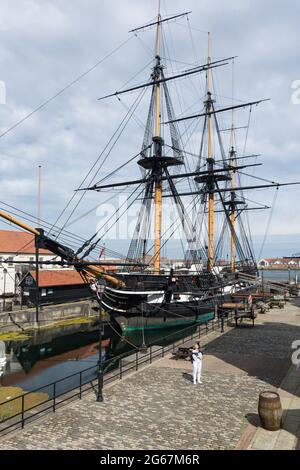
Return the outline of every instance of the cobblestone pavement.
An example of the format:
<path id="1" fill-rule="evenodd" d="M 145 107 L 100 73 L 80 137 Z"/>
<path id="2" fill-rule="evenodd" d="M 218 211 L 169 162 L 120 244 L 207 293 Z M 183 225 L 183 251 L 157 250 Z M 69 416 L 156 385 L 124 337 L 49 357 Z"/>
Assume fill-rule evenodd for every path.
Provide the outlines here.
<path id="1" fill-rule="evenodd" d="M 219 340 L 209 344 L 207 351 L 211 354 L 220 354 L 230 352 L 236 354 L 249 354 L 260 355 L 269 358 L 285 358 L 289 356 L 291 352 L 291 343 L 297 336 L 300 337 L 300 317 L 299 319 L 299 325 L 292 325 L 281 323 L 274 323 L 270 322 L 262 324 L 257 324 L 254 328 L 242 327 L 233 329 L 228 333 L 219 338 Z M 259 319 L 263 322 L 263 317 Z"/>
<path id="2" fill-rule="evenodd" d="M 277 390 L 281 399 L 283 411 L 282 422 L 281 429 L 274 432 L 268 431 L 257 426 L 249 443 L 247 442 L 245 447 L 252 450 L 266 450 L 270 449 L 279 450 L 299 450 L 300 436 L 300 373 L 296 366 L 291 366 L 289 371 L 285 378 L 281 383 L 281 387 Z"/>
<path id="3" fill-rule="evenodd" d="M 258 324 L 253 328 L 247 326 L 230 330 L 220 337 L 213 336 L 207 346 L 204 361 L 203 385 L 194 385 L 191 381 L 190 364 L 165 358 L 105 389 L 105 403 L 96 403 L 92 393 L 80 401 L 76 401 L 39 421 L 29 425 L 23 430 L 0 441 L 0 448 L 5 449 L 184 449 L 234 449 L 249 425 L 253 416 L 257 416 L 257 399 L 260 391 L 278 386 L 290 364 L 291 342 L 296 339 L 300 339 L 300 320 L 298 307 L 288 307 L 286 311 L 289 315 L 284 316 L 285 311 L 260 316 Z M 216 368 L 210 366 L 210 360 L 221 360 L 222 367 Z M 204 363 L 207 356 L 207 367 Z"/>
<path id="4" fill-rule="evenodd" d="M 105 394 L 105 403 L 98 405 L 92 395 L 80 402 L 78 401 L 41 421 L 32 425 L 2 443 L 2 448 L 11 449 L 197 449 L 211 449 L 234 448 L 246 423 L 244 417 L 246 412 L 256 412 L 257 395 L 265 384 L 247 376 L 235 376 L 215 374 L 204 377 L 203 384 L 194 386 L 189 375 L 179 369 L 150 367 L 110 388 Z"/>

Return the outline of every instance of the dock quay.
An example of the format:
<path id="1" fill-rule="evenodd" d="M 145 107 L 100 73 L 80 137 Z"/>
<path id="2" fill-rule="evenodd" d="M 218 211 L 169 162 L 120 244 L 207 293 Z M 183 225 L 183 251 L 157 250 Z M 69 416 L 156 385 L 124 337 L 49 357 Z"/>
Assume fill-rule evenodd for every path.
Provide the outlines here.
<path id="1" fill-rule="evenodd" d="M 36 322 L 36 313 L 35 308 L 25 308 L 18 310 L 0 312 L 0 323 L 1 333 L 12 332 L 19 332 L 25 330 L 39 329 L 47 327 L 66 320 L 80 318 L 89 318 L 99 316 L 98 309 L 95 305 L 95 301 L 91 300 L 81 300 L 83 301 L 70 302 L 59 304 L 43 306 L 39 308 L 39 323 Z"/>
<path id="2" fill-rule="evenodd" d="M 204 350 L 202 384 L 194 385 L 191 380 L 191 363 L 187 360 L 173 360 L 171 352 L 140 369 L 127 375 L 123 379 L 107 384 L 104 388 L 104 403 L 96 403 L 94 392 L 90 393 L 43 417 L 25 426 L 23 430 L 16 431 L 0 439 L 1 449 L 144 449 L 192 449 L 196 450 L 207 449 L 300 449 L 300 372 L 291 360 L 293 342 L 300 339 L 300 299 L 293 299 L 282 309 L 275 309 L 263 314 L 259 314 L 254 329 L 246 323 L 240 328 L 234 328 L 234 322 L 230 320 L 223 334 L 217 328 L 201 339 L 201 345 Z M 278 390 L 284 410 L 282 428 L 277 432 L 266 431 L 260 427 L 257 407 L 259 393 L 265 390 Z M 183 344 L 188 348 L 195 340 L 190 340 Z"/>

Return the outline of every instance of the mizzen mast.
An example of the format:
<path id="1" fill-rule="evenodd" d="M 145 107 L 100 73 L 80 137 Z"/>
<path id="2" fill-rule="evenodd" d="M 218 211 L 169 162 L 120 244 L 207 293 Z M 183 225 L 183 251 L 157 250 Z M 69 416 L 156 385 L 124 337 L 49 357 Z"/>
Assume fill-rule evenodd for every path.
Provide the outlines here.
<path id="1" fill-rule="evenodd" d="M 235 272 L 235 229 L 236 209 L 237 205 L 246 204 L 242 201 L 238 201 L 236 198 L 235 185 L 235 176 L 236 172 L 235 168 L 236 152 L 232 141 L 232 145 L 230 151 L 230 161 L 232 169 L 231 184 L 231 195 L 230 200 L 228 203 L 231 211 L 230 215 L 231 225 L 230 229 L 231 231 L 231 253 L 230 268 L 231 272 Z"/>
<path id="2" fill-rule="evenodd" d="M 235 270 L 235 240 L 236 236 L 235 229 L 236 216 L 238 211 L 239 206 L 247 205 L 243 200 L 238 200 L 235 189 L 236 169 L 237 153 L 235 147 L 234 107 L 232 102 L 233 109 L 232 110 L 232 120 L 230 140 L 230 144 L 229 159 L 231 167 L 231 190 L 230 199 L 225 205 L 229 206 L 230 212 L 230 243 L 231 247 L 230 264 L 230 271 L 233 273 Z M 232 101 L 234 98 L 234 75 L 233 73 L 232 82 Z"/>

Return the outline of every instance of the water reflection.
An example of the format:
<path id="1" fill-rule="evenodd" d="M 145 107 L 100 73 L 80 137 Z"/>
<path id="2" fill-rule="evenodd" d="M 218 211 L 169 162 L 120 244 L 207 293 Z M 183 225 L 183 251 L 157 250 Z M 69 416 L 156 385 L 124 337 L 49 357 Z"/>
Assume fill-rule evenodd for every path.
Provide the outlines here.
<path id="1" fill-rule="evenodd" d="M 29 390 L 39 387 L 47 383 L 57 380 L 86 368 L 90 365 L 96 364 L 98 359 L 99 337 L 99 329 L 96 322 L 89 324 L 85 324 L 71 325 L 53 329 L 32 332 L 31 336 L 25 341 L 5 341 L 7 363 L 4 372 L 4 376 L 2 380 L 2 385 L 9 386 L 17 385 Z M 105 351 L 109 344 L 110 338 L 108 333 L 102 338 L 102 345 Z"/>
<path id="2" fill-rule="evenodd" d="M 90 324 L 73 325 L 35 332 L 26 341 L 6 341 L 2 354 L 4 364 L 2 368 L 3 376 L 1 381 L 3 386 L 20 386 L 26 390 L 33 390 L 81 371 L 90 367 L 96 366 L 99 358 L 99 325 L 95 322 Z M 117 356 L 130 354 L 143 343 L 161 345 L 169 344 L 195 331 L 196 326 L 185 329 L 172 328 L 148 332 L 134 331 L 123 336 L 115 324 L 111 327 L 107 322 L 103 328 L 101 348 L 103 360 L 112 360 L 107 370 L 117 366 L 118 360 L 113 361 Z M 75 379 L 66 384 L 62 383 L 61 387 L 71 388 Z M 95 376 L 98 368 L 94 367 L 90 374 Z"/>
<path id="3" fill-rule="evenodd" d="M 166 328 L 154 330 L 147 330 L 144 332 L 140 330 L 128 332 L 126 335 L 111 338 L 111 348 L 112 356 L 117 356 L 132 352 L 138 347 L 142 345 L 142 344 L 163 346 L 174 342 L 187 335 L 194 333 L 198 329 L 196 325 L 188 327 L 172 328 Z"/>

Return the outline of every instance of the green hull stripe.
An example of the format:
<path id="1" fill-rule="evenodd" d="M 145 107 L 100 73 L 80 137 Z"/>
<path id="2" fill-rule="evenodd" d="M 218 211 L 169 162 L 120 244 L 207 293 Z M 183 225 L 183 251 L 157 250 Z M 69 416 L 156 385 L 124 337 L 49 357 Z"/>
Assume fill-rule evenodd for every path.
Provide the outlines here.
<path id="1" fill-rule="evenodd" d="M 164 322 L 157 324 L 146 324 L 145 326 L 133 325 L 128 326 L 122 329 L 126 331 L 131 331 L 146 330 L 155 329 L 170 328 L 179 326 L 201 324 L 211 320 L 214 318 L 214 312 L 210 312 L 210 313 L 204 315 L 200 315 L 197 320 L 179 320 L 171 322 Z"/>

